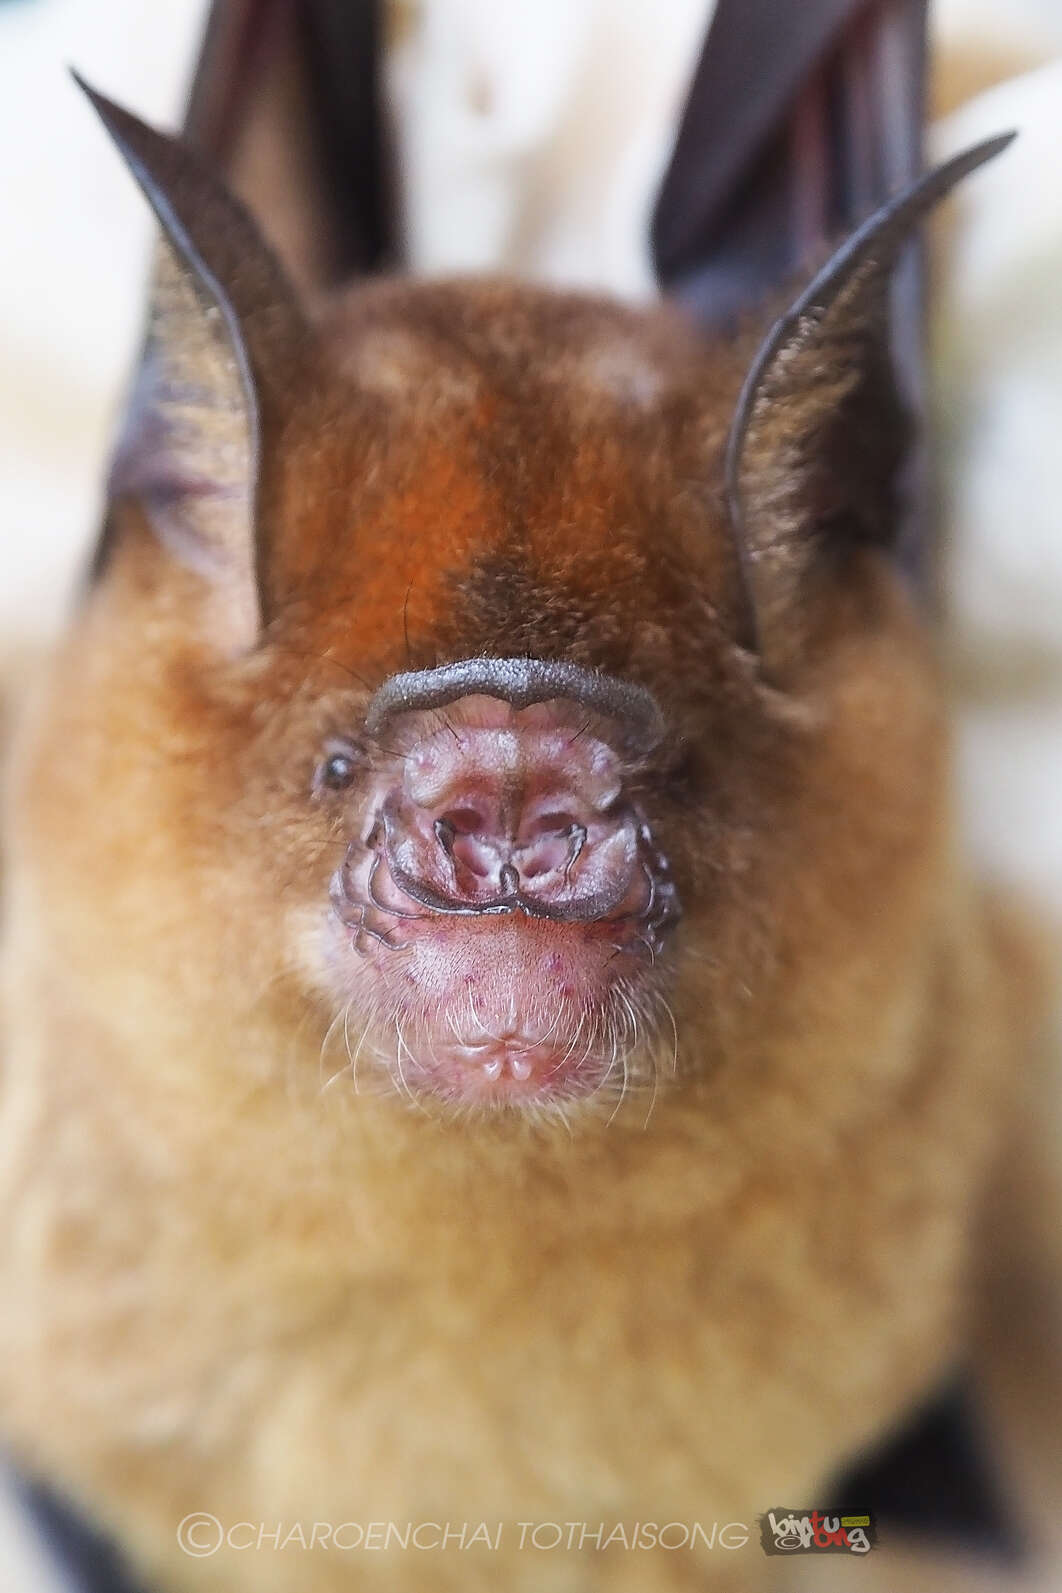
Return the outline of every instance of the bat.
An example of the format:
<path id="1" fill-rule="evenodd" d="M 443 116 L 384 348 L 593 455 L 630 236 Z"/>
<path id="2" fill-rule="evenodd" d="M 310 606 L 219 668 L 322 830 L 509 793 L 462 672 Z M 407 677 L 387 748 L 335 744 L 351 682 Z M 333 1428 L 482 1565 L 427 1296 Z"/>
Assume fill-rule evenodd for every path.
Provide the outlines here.
<path id="1" fill-rule="evenodd" d="M 0 1426 L 15 1463 L 111 1536 L 146 1587 L 329 1593 L 397 1577 L 405 1588 L 757 1588 L 772 1565 L 738 1530 L 764 1512 L 801 1503 L 933 1390 L 962 1357 L 977 1224 L 1043 1022 L 1036 956 L 1020 922 L 971 876 L 952 821 L 945 690 L 925 614 L 900 554 L 899 474 L 912 431 L 889 351 L 888 281 L 899 251 L 934 203 L 1010 141 L 992 138 L 923 178 L 874 213 L 791 300 L 704 337 L 676 305 L 644 310 L 510 282 L 363 282 L 307 305 L 245 209 L 194 150 L 86 90 L 162 228 L 145 352 L 111 475 L 106 526 L 89 588 L 15 742 L 5 820 Z M 534 1533 L 575 1520 L 591 1544 L 553 1554 Z M 691 1541 L 670 1554 L 660 1529 L 675 1522 Z"/>

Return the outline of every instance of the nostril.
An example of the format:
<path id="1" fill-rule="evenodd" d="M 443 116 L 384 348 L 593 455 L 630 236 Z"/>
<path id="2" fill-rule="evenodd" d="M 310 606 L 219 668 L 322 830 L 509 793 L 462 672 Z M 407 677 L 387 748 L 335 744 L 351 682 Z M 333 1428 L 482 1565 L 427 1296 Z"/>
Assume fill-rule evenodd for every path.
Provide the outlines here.
<path id="1" fill-rule="evenodd" d="M 475 834 L 483 831 L 485 824 L 484 816 L 480 810 L 471 806 L 466 806 L 448 810 L 439 822 L 447 826 L 457 835 Z"/>
<path id="2" fill-rule="evenodd" d="M 573 815 L 567 812 L 558 810 L 542 814 L 529 826 L 528 835 L 532 839 L 548 835 L 566 835 L 577 825 L 577 821 Z"/>

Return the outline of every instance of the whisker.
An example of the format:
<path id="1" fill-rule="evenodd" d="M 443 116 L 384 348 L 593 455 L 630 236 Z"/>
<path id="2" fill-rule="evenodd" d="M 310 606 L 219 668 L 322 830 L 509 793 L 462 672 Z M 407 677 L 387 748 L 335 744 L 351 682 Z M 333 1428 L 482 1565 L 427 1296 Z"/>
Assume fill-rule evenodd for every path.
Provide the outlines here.
<path id="1" fill-rule="evenodd" d="M 478 1024 L 482 1032 L 490 1039 L 498 1043 L 502 1043 L 502 1037 L 489 1029 L 476 1010 L 473 1002 L 471 981 L 465 985 L 470 1010 L 474 1023 Z"/>
<path id="2" fill-rule="evenodd" d="M 606 1123 L 611 1124 L 622 1105 L 627 1093 L 629 1079 L 628 1070 L 628 1051 L 626 1047 L 619 1048 L 619 1036 L 617 1030 L 614 1034 L 613 1043 L 613 1054 L 605 1077 L 608 1078 L 614 1070 L 618 1055 L 621 1055 L 622 1075 L 622 1085 L 614 1108 Z"/>
<path id="3" fill-rule="evenodd" d="M 270 644 L 275 650 L 305 661 L 313 661 L 326 664 L 339 670 L 362 686 L 370 693 L 374 689 L 364 677 L 329 654 L 306 650 L 297 649 L 285 644 L 279 643 L 272 638 Z"/>
<path id="4" fill-rule="evenodd" d="M 349 1001 L 346 1007 L 338 1011 L 328 1026 L 320 1046 L 318 1062 L 318 1078 L 319 1092 L 328 1086 L 322 1085 L 321 1080 L 323 1075 L 325 1054 L 330 1045 L 333 1035 L 337 1029 L 344 1021 L 346 1012 L 349 1011 Z"/>
<path id="5" fill-rule="evenodd" d="M 350 1049 L 349 1024 L 349 1017 L 352 1003 L 348 1003 L 344 1020 L 344 1036 L 346 1047 L 350 1061 L 352 1086 L 355 1094 L 360 1093 L 357 1071 L 357 1065 L 367 1037 L 372 1026 L 372 1018 L 367 1022 L 364 1027 L 356 1049 L 352 1055 Z"/>
<path id="6" fill-rule="evenodd" d="M 412 1096 L 406 1080 L 402 1064 L 402 1053 L 404 1042 L 400 1022 L 396 1012 L 393 1019 L 396 1036 L 396 1064 L 398 1079 L 401 1091 L 412 1100 Z"/>
<path id="7" fill-rule="evenodd" d="M 351 1064 L 349 1045 L 345 1045 L 347 1060 L 319 1089 L 319 1094 L 324 1094 L 336 1080 L 349 1071 Z M 351 1003 L 349 1001 L 344 1008 L 342 1014 L 344 1035 L 346 1032 L 346 1025 Z M 331 1033 L 335 1025 L 330 1025 L 329 1033 Z"/>
<path id="8" fill-rule="evenodd" d="M 415 1063 L 415 1059 L 407 1044 L 396 1013 L 394 1020 L 398 1043 L 396 1054 L 396 1062 L 400 1082 L 403 1092 L 414 1107 L 426 1116 L 430 1115 L 411 1089 L 406 1078 L 402 1064 L 402 1051 L 406 1051 L 411 1063 Z"/>
<path id="9" fill-rule="evenodd" d="M 558 1006 L 557 1015 L 549 1029 L 542 1037 L 540 1043 L 544 1043 L 550 1039 L 558 1026 L 564 1013 L 563 1006 Z"/>
<path id="10" fill-rule="evenodd" d="M 412 578 L 407 587 L 403 603 L 402 615 L 404 640 L 407 662 L 410 669 L 414 667 L 409 635 L 408 620 L 408 609 L 411 592 L 414 583 Z"/>
<path id="11" fill-rule="evenodd" d="M 585 1008 L 580 1017 L 576 1032 L 563 1056 L 553 1069 L 546 1076 L 551 1077 L 562 1069 L 566 1065 L 579 1041 L 586 1018 Z"/>
<path id="12" fill-rule="evenodd" d="M 670 1004 L 663 995 L 658 995 L 658 1003 L 663 1009 L 669 1021 L 673 1039 L 672 1047 L 671 1070 L 673 1076 L 677 1075 L 678 1067 L 679 1038 L 677 1024 L 673 1010 Z"/>
<path id="13" fill-rule="evenodd" d="M 649 1106 L 643 1124 L 643 1131 L 647 1130 L 651 1118 L 656 1104 L 659 1088 L 659 1070 L 654 1055 L 652 1059 L 652 1091 Z"/>

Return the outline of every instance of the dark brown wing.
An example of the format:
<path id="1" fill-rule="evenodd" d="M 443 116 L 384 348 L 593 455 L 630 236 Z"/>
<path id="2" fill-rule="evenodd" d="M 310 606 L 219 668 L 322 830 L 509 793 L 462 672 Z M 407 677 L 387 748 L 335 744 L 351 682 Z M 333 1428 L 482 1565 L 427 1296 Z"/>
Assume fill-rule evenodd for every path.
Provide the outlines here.
<path id="1" fill-rule="evenodd" d="M 381 84 L 385 0 L 214 0 L 198 61 L 186 119 L 186 134 L 210 157 L 261 221 L 296 282 L 305 289 L 328 287 L 356 275 L 383 270 L 397 263 L 398 248 Z"/>
<path id="2" fill-rule="evenodd" d="M 823 260 L 830 247 L 921 174 L 926 52 L 926 0 L 719 0 L 691 85 L 671 161 L 661 187 L 652 223 L 653 258 L 661 288 L 687 306 L 707 329 L 723 326 Z M 896 272 L 892 294 L 892 348 L 902 392 L 916 414 L 923 410 L 923 299 L 920 251 L 915 246 Z M 915 444 L 907 464 L 908 515 L 900 555 L 919 574 L 927 564 L 923 449 Z"/>
<path id="3" fill-rule="evenodd" d="M 923 115 L 925 0 L 720 0 L 692 81 L 670 164 L 661 187 L 651 228 L 654 260 L 661 287 L 690 304 L 707 324 L 717 324 L 778 288 L 800 270 L 819 262 L 827 248 L 920 174 Z"/>

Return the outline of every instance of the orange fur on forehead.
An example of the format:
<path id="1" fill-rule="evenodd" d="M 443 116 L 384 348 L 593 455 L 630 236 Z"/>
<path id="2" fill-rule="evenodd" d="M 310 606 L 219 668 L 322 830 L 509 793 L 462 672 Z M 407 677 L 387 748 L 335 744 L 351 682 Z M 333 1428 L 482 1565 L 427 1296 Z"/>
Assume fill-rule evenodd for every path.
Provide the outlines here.
<path id="1" fill-rule="evenodd" d="M 271 489 L 271 518 L 279 529 L 276 584 L 280 627 L 312 616 L 319 641 L 340 655 L 350 647 L 384 671 L 408 664 L 407 640 L 421 662 L 478 651 L 539 652 L 620 667 L 651 593 L 679 618 L 689 608 L 690 633 L 724 632 L 733 608 L 737 558 L 719 493 L 722 445 L 748 352 L 744 339 L 708 351 L 673 310 L 642 314 L 605 300 L 500 283 L 374 286 L 354 290 L 330 307 L 320 327 L 324 357 L 307 400 L 294 404 Z"/>

